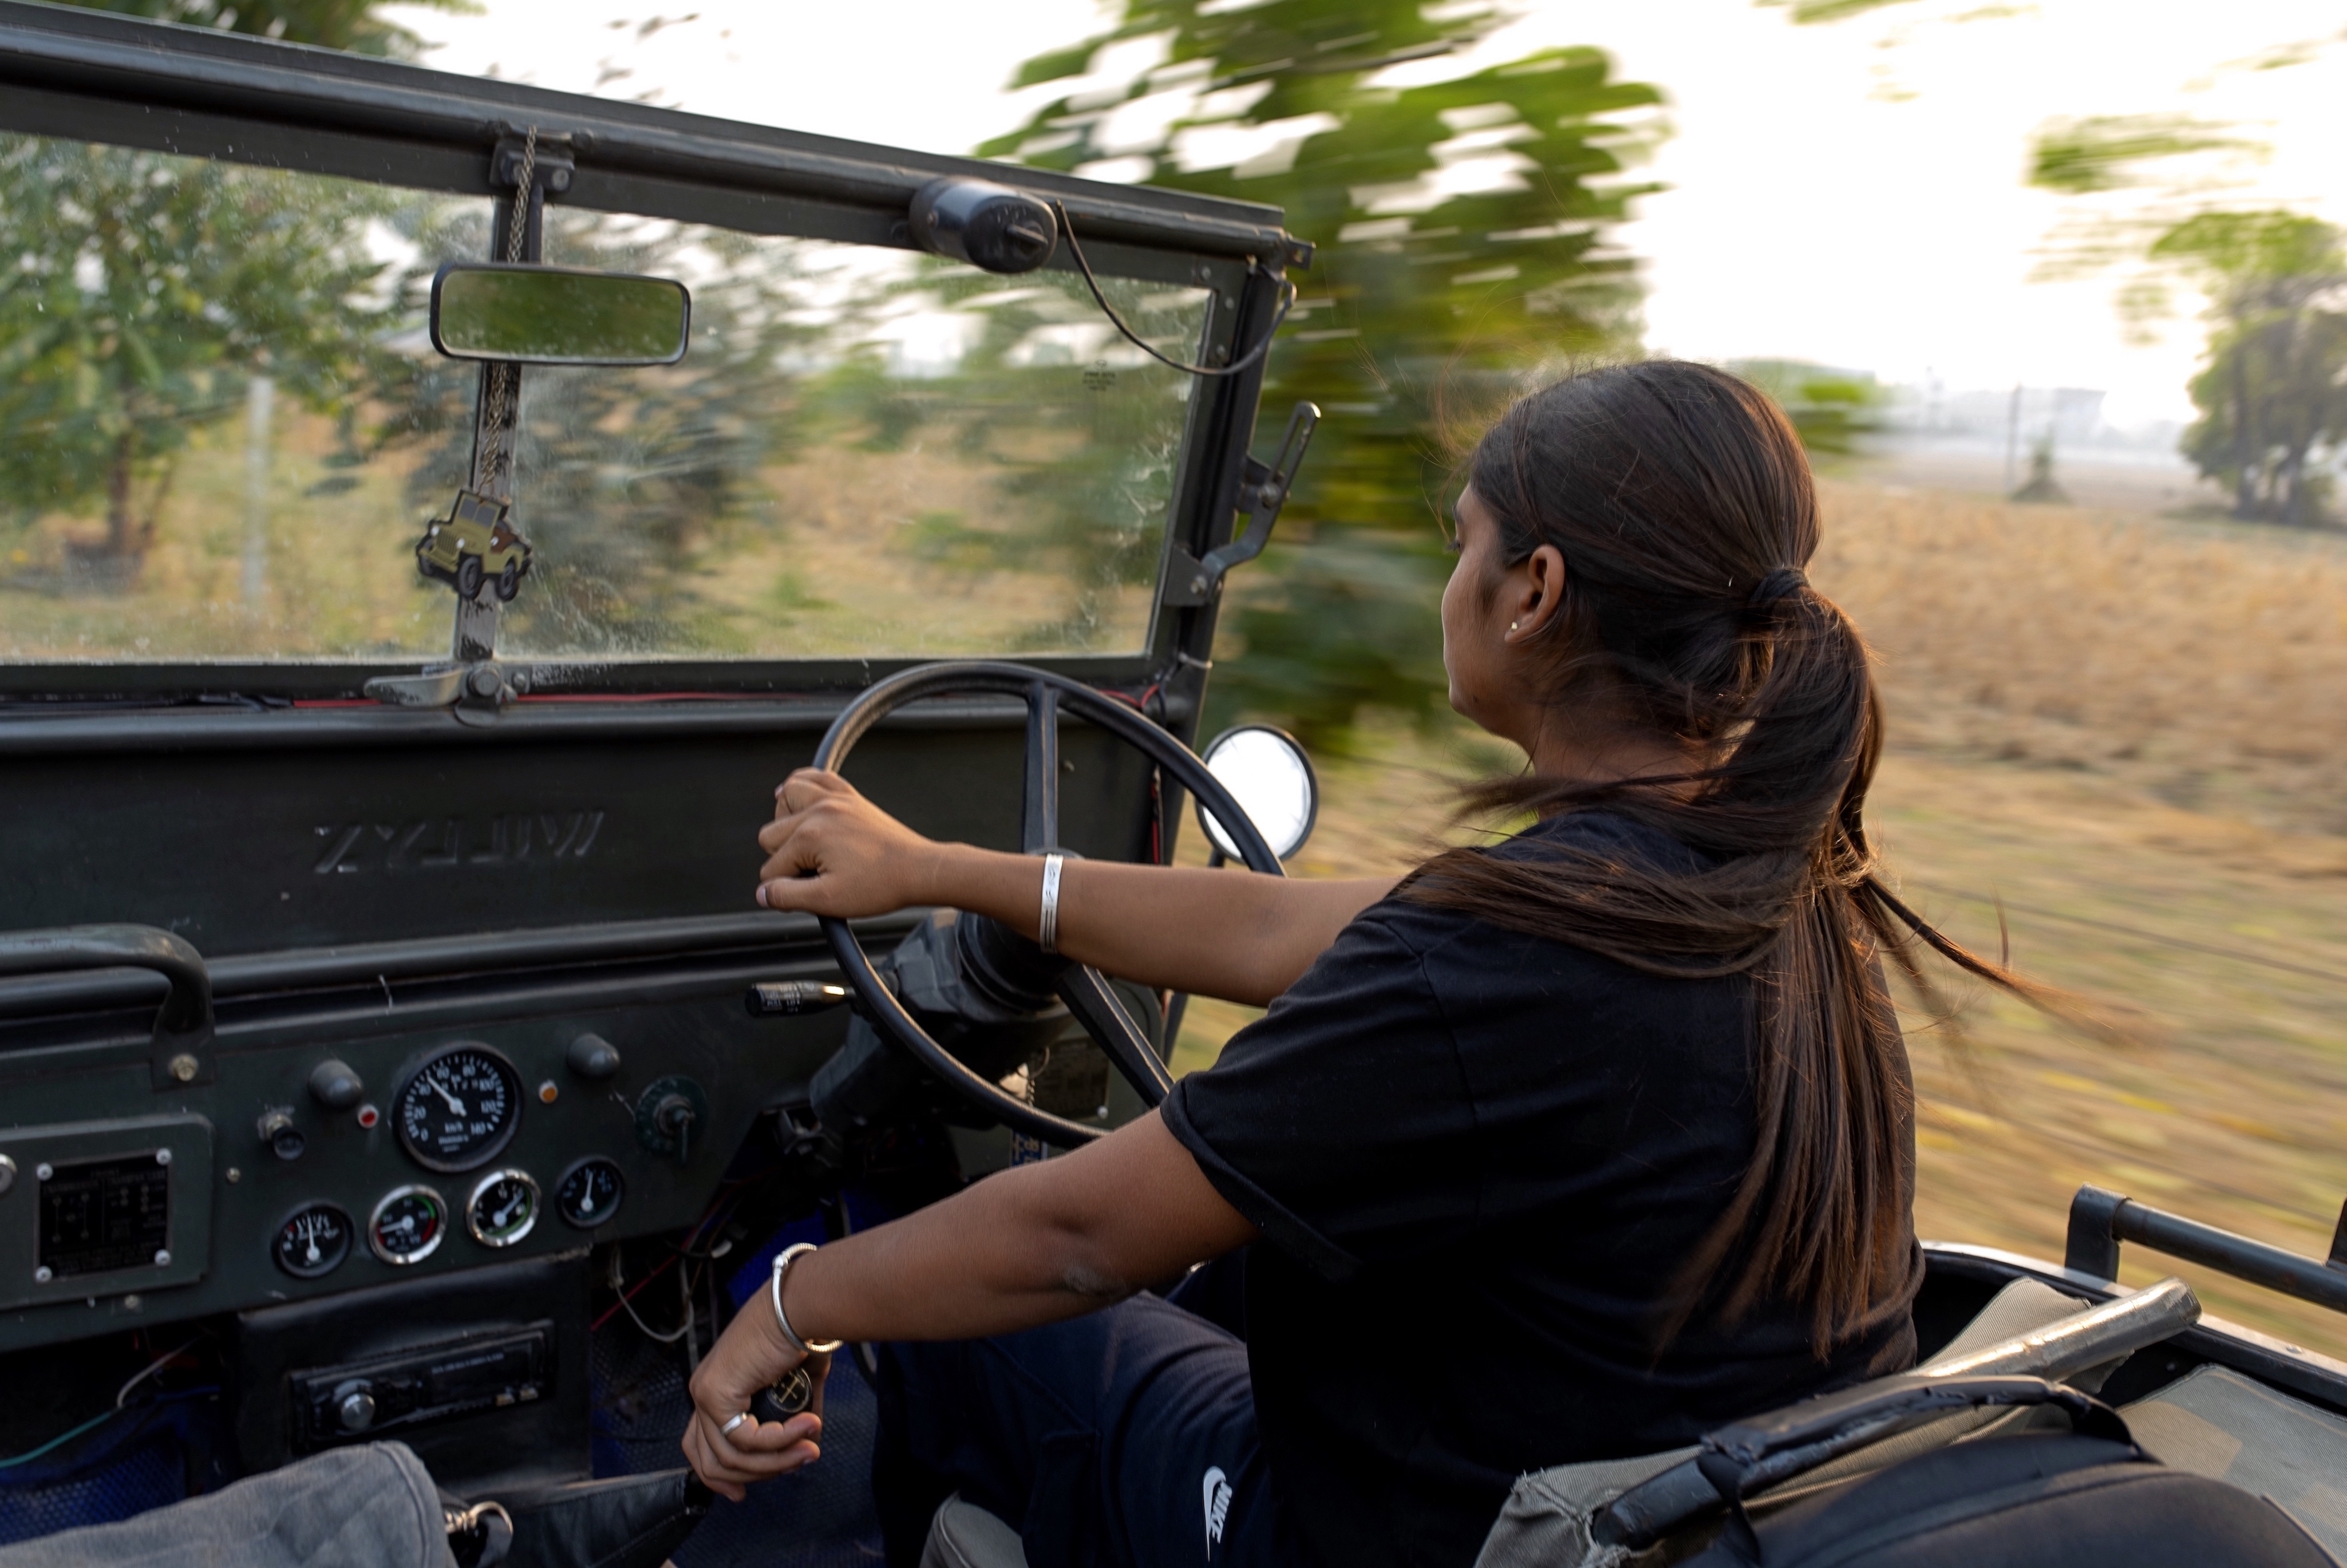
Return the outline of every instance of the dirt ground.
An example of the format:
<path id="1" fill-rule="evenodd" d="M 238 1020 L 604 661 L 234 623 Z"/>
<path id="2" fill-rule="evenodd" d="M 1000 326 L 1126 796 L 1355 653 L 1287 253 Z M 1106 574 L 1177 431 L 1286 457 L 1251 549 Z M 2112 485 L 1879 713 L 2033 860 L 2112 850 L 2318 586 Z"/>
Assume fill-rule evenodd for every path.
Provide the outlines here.
<path id="1" fill-rule="evenodd" d="M 1950 986 L 1952 1020 L 1906 1006 L 1921 1097 L 1919 1226 L 1923 1235 L 2059 1256 L 2069 1196 L 2088 1181 L 2319 1258 L 2327 1252 L 2347 1189 L 2347 549 L 2339 537 L 2286 534 L 2124 510 L 2042 507 L 1846 482 L 1827 486 L 1828 540 L 1812 575 L 1847 607 L 1878 646 L 1893 729 L 1870 815 L 1900 886 L 1955 937 L 1994 954 L 2001 899 L 2014 965 L 2092 1001 L 2122 1028 L 2124 1044 L 2089 1039 L 1973 982 Z M 1300 868 L 1322 875 L 1398 869 L 1445 827 L 1449 783 L 1482 766 L 1456 736 L 1395 732 L 1365 734 L 1351 755 L 1319 757 L 1327 804 Z M 2347 1320 L 2129 1247 L 2122 1272 L 2136 1282 L 2182 1273 L 2218 1313 L 2335 1355 L 2347 1355 Z M 1181 1040 L 1177 1067 L 1203 1065 L 1247 1012 L 1198 1003 Z"/>

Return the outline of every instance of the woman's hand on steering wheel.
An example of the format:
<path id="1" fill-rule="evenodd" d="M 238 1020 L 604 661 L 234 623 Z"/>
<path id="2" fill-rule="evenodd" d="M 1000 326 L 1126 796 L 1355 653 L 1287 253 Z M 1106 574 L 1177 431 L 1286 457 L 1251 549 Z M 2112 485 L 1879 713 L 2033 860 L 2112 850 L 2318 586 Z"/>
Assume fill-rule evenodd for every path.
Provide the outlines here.
<path id="1" fill-rule="evenodd" d="M 938 897 L 938 873 L 946 847 L 914 832 L 871 803 L 837 774 L 806 767 L 794 772 L 777 790 L 775 817 L 757 835 L 769 858 L 762 869 L 756 901 L 767 907 L 846 919 L 882 915 L 912 906 L 948 901 Z"/>

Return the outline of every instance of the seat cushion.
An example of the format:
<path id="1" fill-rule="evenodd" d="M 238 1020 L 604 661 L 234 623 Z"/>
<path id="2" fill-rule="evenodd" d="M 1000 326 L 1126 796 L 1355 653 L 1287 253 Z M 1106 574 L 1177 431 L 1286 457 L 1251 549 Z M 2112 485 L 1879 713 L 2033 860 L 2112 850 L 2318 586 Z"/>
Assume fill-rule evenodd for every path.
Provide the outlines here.
<path id="1" fill-rule="evenodd" d="M 2274 1506 L 2239 1489 L 2146 1461 L 2126 1444 L 2077 1435 L 2045 1433 L 1948 1447 L 1809 1499 L 1756 1522 L 1757 1540 L 1731 1525 L 1688 1568 L 2336 1568 L 2316 1543 Z"/>
<path id="2" fill-rule="evenodd" d="M 964 1500 L 957 1493 L 942 1503 L 934 1516 L 922 1557 L 922 1568 L 1027 1568 L 1021 1539 L 1018 1532 L 987 1510 Z"/>
<path id="3" fill-rule="evenodd" d="M 2270 1500 L 2335 1555 L 2347 1559 L 2347 1420 L 2222 1367 L 2205 1366 L 2122 1411 L 2139 1445 L 2170 1467 L 2221 1481 Z"/>

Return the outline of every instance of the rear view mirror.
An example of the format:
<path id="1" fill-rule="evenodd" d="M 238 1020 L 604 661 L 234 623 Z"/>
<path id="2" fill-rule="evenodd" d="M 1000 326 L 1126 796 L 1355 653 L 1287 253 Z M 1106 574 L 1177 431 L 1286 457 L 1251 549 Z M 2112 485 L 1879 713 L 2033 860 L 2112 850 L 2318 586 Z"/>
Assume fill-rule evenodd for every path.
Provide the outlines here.
<path id="1" fill-rule="evenodd" d="M 451 358 L 559 365 L 642 366 L 675 364 L 684 356 L 689 341 L 691 302 L 685 284 L 671 279 L 528 264 L 456 262 L 443 266 L 433 279 L 428 328 L 435 349 Z"/>
<path id="2" fill-rule="evenodd" d="M 1275 854 L 1283 861 L 1292 857 L 1307 840 L 1317 821 L 1317 779 L 1301 745 L 1286 733 L 1267 726 L 1245 725 L 1225 732 L 1206 746 L 1202 757 L 1210 772 L 1232 794 Z M 1202 804 L 1196 813 L 1202 829 L 1225 857 L 1240 859 L 1238 848 Z"/>

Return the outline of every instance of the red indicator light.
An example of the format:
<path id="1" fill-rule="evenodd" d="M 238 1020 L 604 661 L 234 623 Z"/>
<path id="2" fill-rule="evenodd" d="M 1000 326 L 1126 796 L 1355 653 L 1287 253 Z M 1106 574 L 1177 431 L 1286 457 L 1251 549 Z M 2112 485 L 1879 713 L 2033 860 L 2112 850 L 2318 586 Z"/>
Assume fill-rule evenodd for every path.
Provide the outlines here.
<path id="1" fill-rule="evenodd" d="M 363 1129 L 371 1130 L 378 1124 L 380 1118 L 379 1111 L 374 1104 L 362 1104 L 355 1113 L 358 1125 Z"/>

